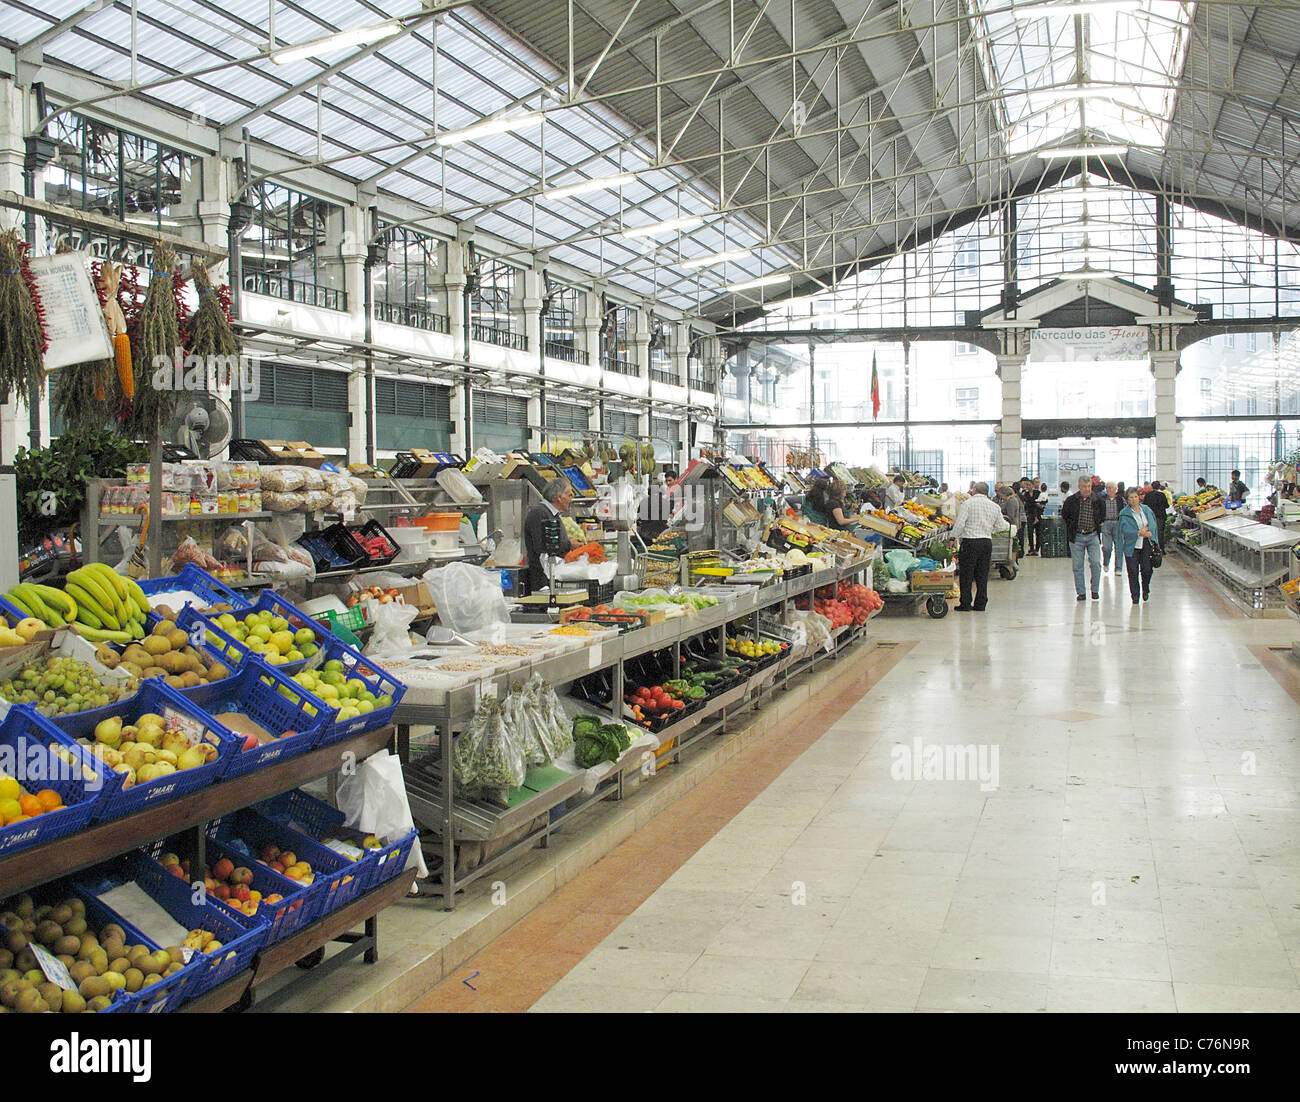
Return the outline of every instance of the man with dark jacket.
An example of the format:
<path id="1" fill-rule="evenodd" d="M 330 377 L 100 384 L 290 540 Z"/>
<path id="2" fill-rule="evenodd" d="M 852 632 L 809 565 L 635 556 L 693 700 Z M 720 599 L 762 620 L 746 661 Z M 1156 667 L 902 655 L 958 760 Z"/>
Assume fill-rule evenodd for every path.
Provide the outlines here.
<path id="1" fill-rule="evenodd" d="M 1078 602 L 1087 598 L 1084 588 L 1084 558 L 1087 557 L 1091 584 L 1091 595 L 1094 600 L 1100 599 L 1099 587 L 1102 570 L 1100 532 L 1105 519 L 1105 499 L 1093 492 L 1093 480 L 1087 475 L 1079 477 L 1078 491 L 1067 498 L 1062 507 L 1062 516 L 1069 546 Z"/>
<path id="2" fill-rule="evenodd" d="M 549 579 L 543 556 L 561 558 L 570 550 L 580 545 L 580 541 L 572 539 L 565 533 L 562 519 L 573 500 L 573 488 L 565 478 L 557 478 L 547 484 L 543 492 L 543 501 L 533 506 L 524 517 L 524 543 L 527 565 L 527 584 L 530 592 L 535 592 L 548 585 Z"/>
<path id="3" fill-rule="evenodd" d="M 1023 509 L 1022 536 L 1022 548 L 1025 555 L 1036 554 L 1038 550 L 1038 523 L 1040 519 L 1033 482 L 1027 477 L 1022 479 L 1017 488 Z"/>
<path id="4" fill-rule="evenodd" d="M 1151 491 L 1143 498 L 1142 503 L 1150 508 L 1156 519 L 1158 526 L 1156 532 L 1157 540 L 1163 552 L 1165 539 L 1166 516 L 1169 504 L 1168 499 L 1165 494 L 1163 484 L 1158 481 L 1153 481 Z"/>

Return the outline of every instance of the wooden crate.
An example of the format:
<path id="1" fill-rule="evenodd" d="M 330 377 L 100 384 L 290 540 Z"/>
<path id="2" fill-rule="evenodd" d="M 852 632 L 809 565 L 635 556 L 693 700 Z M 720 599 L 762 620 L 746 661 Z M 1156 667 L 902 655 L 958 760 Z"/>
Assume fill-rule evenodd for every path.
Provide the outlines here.
<path id="1" fill-rule="evenodd" d="M 882 517 L 871 514 L 863 514 L 858 518 L 862 526 L 890 538 L 896 537 L 901 525 L 897 522 L 888 520 Z"/>

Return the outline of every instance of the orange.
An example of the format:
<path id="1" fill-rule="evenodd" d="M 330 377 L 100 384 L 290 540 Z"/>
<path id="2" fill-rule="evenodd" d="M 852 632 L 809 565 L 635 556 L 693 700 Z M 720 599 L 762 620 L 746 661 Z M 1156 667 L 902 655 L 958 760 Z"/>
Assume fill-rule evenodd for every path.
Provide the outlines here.
<path id="1" fill-rule="evenodd" d="M 50 811 L 58 809 L 64 805 L 60 795 L 55 791 L 51 789 L 45 789 L 36 793 L 36 797 L 46 811 Z"/>
<path id="2" fill-rule="evenodd" d="M 30 795 L 25 795 L 20 798 L 19 803 L 24 814 L 29 817 L 37 816 L 45 812 L 45 808 L 41 802 L 36 796 Z"/>

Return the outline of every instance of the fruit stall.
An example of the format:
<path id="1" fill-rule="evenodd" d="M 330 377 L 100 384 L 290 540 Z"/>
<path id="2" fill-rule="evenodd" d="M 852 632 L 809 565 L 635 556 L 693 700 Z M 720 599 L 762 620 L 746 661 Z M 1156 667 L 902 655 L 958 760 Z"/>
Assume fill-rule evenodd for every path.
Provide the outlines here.
<path id="1" fill-rule="evenodd" d="M 17 1012 L 147 1012 L 253 1006 L 258 986 L 295 964 L 332 970 L 355 956 L 377 958 L 377 914 L 412 887 L 415 830 L 375 836 L 347 826 L 344 815 L 301 788 L 338 772 L 341 762 L 363 762 L 393 742 L 392 717 L 406 687 L 289 602 L 268 591 L 249 603 L 199 571 L 142 583 L 95 563 L 71 572 L 62 588 L 21 583 L 3 595 L 0 635 L 0 928 L 0 1005 Z M 346 945 L 323 964 L 324 947 L 333 940 Z"/>

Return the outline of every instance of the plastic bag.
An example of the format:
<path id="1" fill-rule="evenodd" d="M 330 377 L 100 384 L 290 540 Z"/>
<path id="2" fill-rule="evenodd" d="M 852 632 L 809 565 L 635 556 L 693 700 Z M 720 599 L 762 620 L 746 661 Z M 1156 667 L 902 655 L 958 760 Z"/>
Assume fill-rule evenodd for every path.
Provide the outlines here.
<path id="1" fill-rule="evenodd" d="M 885 588 L 888 593 L 905 593 L 909 591 L 909 585 L 907 581 L 900 579 L 891 577 L 886 583 Z"/>
<path id="2" fill-rule="evenodd" d="M 515 732 L 522 750 L 526 765 L 547 765 L 552 758 L 542 740 L 543 731 L 527 702 L 528 688 L 522 683 L 518 683 L 512 689 L 506 700 L 505 709 L 507 723 Z"/>
<path id="3" fill-rule="evenodd" d="M 890 574 L 894 579 L 906 579 L 908 570 L 916 566 L 919 560 L 912 552 L 904 550 L 894 550 L 885 553 L 884 557 Z"/>
<path id="4" fill-rule="evenodd" d="M 501 587 L 500 576 L 495 572 L 463 563 L 452 563 L 444 567 L 431 569 L 423 575 L 423 580 L 428 587 L 442 624 L 462 633 L 476 630 L 494 623 L 509 623 L 510 616 Z"/>
<path id="5" fill-rule="evenodd" d="M 263 492 L 288 493 L 300 490 L 304 487 L 306 480 L 305 468 L 293 466 L 271 466 L 261 468 L 261 487 Z"/>
<path id="6" fill-rule="evenodd" d="M 384 844 L 392 843 L 416 828 L 409 806 L 400 760 L 388 751 L 381 751 L 370 756 L 360 763 L 352 775 L 344 777 L 338 789 L 338 807 L 344 812 L 346 825 L 371 835 Z M 408 857 L 406 868 L 416 867 L 420 878 L 428 876 L 418 838 Z"/>
<path id="7" fill-rule="evenodd" d="M 571 721 L 565 712 L 553 687 L 550 682 L 542 680 L 539 674 L 534 674 L 534 680 L 539 682 L 537 694 L 543 720 L 549 733 L 548 746 L 550 761 L 554 761 L 569 750 L 573 744 Z"/>
<path id="8" fill-rule="evenodd" d="M 411 647 L 410 624 L 419 614 L 418 606 L 395 602 L 384 604 L 368 601 L 370 617 L 373 623 L 373 631 L 363 653 L 369 656 L 383 656 L 406 651 Z"/>
<path id="9" fill-rule="evenodd" d="M 263 491 L 263 503 L 265 510 L 280 513 L 286 513 L 300 511 L 304 507 L 306 495 L 298 492 Z"/>
<path id="10" fill-rule="evenodd" d="M 453 774 L 456 783 L 469 797 L 478 796 L 508 806 L 508 789 L 522 785 L 526 772 L 523 751 L 517 740 L 517 733 L 511 732 L 506 723 L 504 705 L 496 699 L 488 699 L 481 704 L 468 729 L 457 742 L 453 758 Z"/>
<path id="11" fill-rule="evenodd" d="M 222 569 L 222 564 L 209 553 L 203 550 L 192 537 L 185 537 L 172 555 L 172 562 L 178 573 L 181 566 L 191 563 L 209 571 L 214 571 Z"/>

